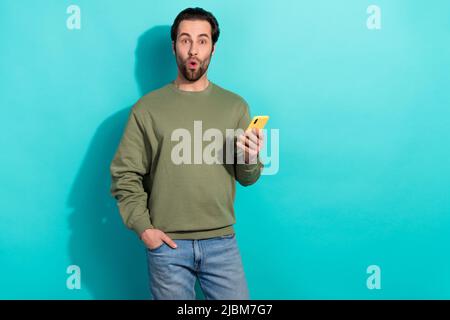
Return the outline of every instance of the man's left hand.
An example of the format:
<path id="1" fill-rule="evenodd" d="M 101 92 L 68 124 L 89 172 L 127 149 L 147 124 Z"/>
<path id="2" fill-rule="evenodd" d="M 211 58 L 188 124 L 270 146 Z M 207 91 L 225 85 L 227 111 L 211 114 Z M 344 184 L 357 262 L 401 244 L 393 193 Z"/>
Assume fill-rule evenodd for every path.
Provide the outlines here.
<path id="1" fill-rule="evenodd" d="M 244 152 L 244 159 L 245 163 L 256 163 L 256 159 L 259 153 L 263 146 L 264 140 L 264 136 L 262 130 L 258 128 L 254 128 L 247 131 L 238 138 L 237 143 L 237 147 Z"/>

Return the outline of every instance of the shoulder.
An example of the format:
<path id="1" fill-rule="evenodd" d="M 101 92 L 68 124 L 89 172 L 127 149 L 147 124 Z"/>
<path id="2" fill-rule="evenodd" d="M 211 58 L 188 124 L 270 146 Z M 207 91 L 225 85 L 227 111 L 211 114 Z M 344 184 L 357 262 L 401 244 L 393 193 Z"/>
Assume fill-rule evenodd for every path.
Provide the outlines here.
<path id="1" fill-rule="evenodd" d="M 169 84 L 166 85 L 151 91 L 144 95 L 139 98 L 135 103 L 132 108 L 132 112 L 138 115 L 142 116 L 151 112 L 152 109 L 156 108 L 165 102 L 170 94 Z"/>
<path id="2" fill-rule="evenodd" d="M 240 95 L 239 94 L 232 91 L 224 88 L 214 83 L 213 82 L 214 90 L 214 94 L 235 103 L 236 104 L 242 104 L 247 105 L 247 101 Z"/>
<path id="3" fill-rule="evenodd" d="M 214 83 L 213 82 L 214 90 L 214 95 L 220 99 L 227 100 L 228 102 L 227 104 L 231 106 L 236 109 L 238 113 L 242 115 L 243 114 L 249 110 L 249 106 L 248 103 L 245 98 L 244 98 L 239 94 L 230 90 L 224 88 Z"/>

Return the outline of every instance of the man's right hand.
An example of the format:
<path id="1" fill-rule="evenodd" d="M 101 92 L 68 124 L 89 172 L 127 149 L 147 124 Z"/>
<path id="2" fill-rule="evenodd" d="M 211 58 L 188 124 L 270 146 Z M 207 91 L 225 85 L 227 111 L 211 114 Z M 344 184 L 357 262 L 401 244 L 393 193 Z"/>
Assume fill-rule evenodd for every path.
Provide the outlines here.
<path id="1" fill-rule="evenodd" d="M 174 248 L 178 248 L 175 242 L 168 236 L 162 231 L 158 229 L 146 229 L 141 235 L 140 237 L 141 239 L 147 247 L 151 250 L 157 248 L 163 244 L 163 242 L 167 243 L 170 247 Z"/>

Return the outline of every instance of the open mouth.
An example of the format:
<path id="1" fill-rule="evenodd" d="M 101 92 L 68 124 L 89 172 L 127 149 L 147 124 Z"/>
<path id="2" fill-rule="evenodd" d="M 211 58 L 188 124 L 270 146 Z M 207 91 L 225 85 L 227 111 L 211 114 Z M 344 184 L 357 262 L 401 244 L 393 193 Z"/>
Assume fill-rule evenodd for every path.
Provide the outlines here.
<path id="1" fill-rule="evenodd" d="M 189 62 L 188 60 L 188 66 L 190 69 L 194 69 L 197 68 L 198 64 L 198 62 L 194 60 L 190 60 Z"/>

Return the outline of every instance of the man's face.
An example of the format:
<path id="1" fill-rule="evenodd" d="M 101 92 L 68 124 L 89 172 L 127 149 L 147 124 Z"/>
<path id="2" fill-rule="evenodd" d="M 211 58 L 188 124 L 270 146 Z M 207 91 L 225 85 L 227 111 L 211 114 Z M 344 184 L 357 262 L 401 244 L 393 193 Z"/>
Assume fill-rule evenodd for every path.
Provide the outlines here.
<path id="1" fill-rule="evenodd" d="M 178 68 L 187 81 L 194 82 L 201 78 L 207 70 L 210 62 L 211 57 L 215 48 L 212 44 L 211 33 L 211 26 L 208 21 L 198 20 L 183 20 L 179 25 L 177 39 L 174 45 L 174 53 L 176 57 Z"/>

